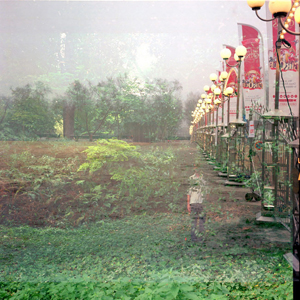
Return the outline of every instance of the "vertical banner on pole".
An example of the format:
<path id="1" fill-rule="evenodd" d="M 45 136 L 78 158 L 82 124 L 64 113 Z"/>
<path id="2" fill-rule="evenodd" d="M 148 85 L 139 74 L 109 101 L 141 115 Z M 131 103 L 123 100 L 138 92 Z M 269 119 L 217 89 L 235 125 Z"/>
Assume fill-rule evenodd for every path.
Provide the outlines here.
<path id="1" fill-rule="evenodd" d="M 295 36 L 287 33 L 283 37 L 292 45 L 288 49 L 283 42 L 281 48 L 278 52 L 284 83 L 284 85 L 281 76 L 280 77 L 279 104 L 279 108 L 284 114 L 291 115 L 290 109 L 291 109 L 293 116 L 298 116 L 299 112 L 298 105 L 299 107 L 299 74 L 298 76 L 299 59 L 298 55 L 299 51 L 299 45 L 298 38 Z M 269 108 L 274 111 L 275 105 L 275 79 L 277 59 L 276 47 L 275 44 L 278 39 L 277 32 L 278 20 L 277 19 L 267 23 L 267 34 L 271 37 L 268 41 L 269 77 L 269 84 L 270 88 L 269 97 Z M 296 28 L 294 18 L 291 18 L 291 22 L 289 24 L 289 29 L 296 32 Z M 267 17 L 271 17 L 271 13 L 267 10 Z M 289 100 L 287 102 L 286 95 Z"/>
<path id="2" fill-rule="evenodd" d="M 226 65 L 226 71 L 228 74 L 228 76 L 225 82 L 225 89 L 228 87 L 232 87 L 234 91 L 234 92 L 230 98 L 230 119 L 226 121 L 228 122 L 235 121 L 236 117 L 236 116 L 237 94 L 236 94 L 238 86 L 237 81 L 237 71 L 235 67 L 230 67 Z M 235 52 L 235 48 L 227 45 L 223 45 L 231 51 L 231 55 L 227 62 L 231 65 L 235 65 L 236 63 L 234 56 Z M 227 116 L 228 109 L 228 105 L 226 106 L 225 115 Z M 240 104 L 240 109 L 241 107 L 241 102 Z"/>
<path id="3" fill-rule="evenodd" d="M 250 118 L 249 117 L 249 113 L 251 104 L 251 101 L 255 101 L 262 105 L 265 105 L 265 88 L 262 69 L 264 65 L 262 45 L 263 45 L 262 37 L 259 31 L 255 27 L 245 24 L 238 23 L 239 40 L 247 50 L 247 53 L 244 60 L 244 68 L 242 72 L 242 90 L 244 102 L 245 114 L 246 119 Z"/>

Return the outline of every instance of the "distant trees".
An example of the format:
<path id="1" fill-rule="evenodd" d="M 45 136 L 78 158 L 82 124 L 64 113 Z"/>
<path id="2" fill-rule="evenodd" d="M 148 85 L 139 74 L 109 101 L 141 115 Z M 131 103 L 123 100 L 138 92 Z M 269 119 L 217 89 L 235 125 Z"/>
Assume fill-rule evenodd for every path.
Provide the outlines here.
<path id="1" fill-rule="evenodd" d="M 110 78 L 95 85 L 89 82 L 85 84 L 75 79 L 67 88 L 63 95 L 50 98 L 51 90 L 42 82 L 13 89 L 11 97 L 0 97 L 0 128 L 1 132 L 0 139 L 16 139 L 33 138 L 44 135 L 50 135 L 55 133 L 58 124 L 63 124 L 63 133 L 66 138 L 88 136 L 90 140 L 100 133 L 118 137 L 125 136 L 133 136 L 135 141 L 158 140 L 175 135 L 183 116 L 183 108 L 180 96 L 181 86 L 178 81 L 168 81 L 164 79 L 158 79 L 147 82 L 143 82 L 136 78 L 131 78 L 125 74 L 114 78 Z"/>
<path id="2" fill-rule="evenodd" d="M 131 79 L 125 74 L 114 79 L 109 77 L 106 81 L 99 82 L 95 87 L 90 83 L 86 86 L 78 81 L 74 81 L 69 87 L 66 93 L 64 102 L 70 107 L 72 104 L 74 108 L 74 135 L 78 137 L 84 135 L 88 135 L 91 141 L 94 135 L 100 132 L 105 132 L 110 133 L 120 138 L 121 135 L 133 136 L 136 141 L 163 139 L 170 135 L 174 135 L 182 118 L 182 105 L 179 95 L 181 87 L 178 81 L 170 82 L 166 80 L 160 79 L 155 80 L 151 83 L 142 83 L 136 78 Z M 65 132 L 70 132 L 66 127 L 72 124 L 65 114 L 64 120 L 66 129 Z"/>
<path id="3" fill-rule="evenodd" d="M 10 98 L 4 97 L 0 98 L 1 116 L 1 121 L 0 125 L 1 135 L 1 139 L 12 139 L 33 138 L 43 134 L 54 134 L 55 117 L 50 103 L 47 98 L 51 91 L 47 86 L 41 82 L 37 82 L 34 86 L 28 84 L 23 87 L 18 87 L 12 90 L 12 95 Z"/>

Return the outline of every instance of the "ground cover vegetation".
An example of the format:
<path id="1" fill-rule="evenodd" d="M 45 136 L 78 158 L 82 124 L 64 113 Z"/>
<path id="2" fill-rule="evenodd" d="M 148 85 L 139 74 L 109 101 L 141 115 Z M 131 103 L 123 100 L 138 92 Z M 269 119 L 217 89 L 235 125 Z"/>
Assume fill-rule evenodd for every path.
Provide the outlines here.
<path id="1" fill-rule="evenodd" d="M 187 104 L 184 110 L 180 94 L 182 88 L 178 80 L 170 81 L 163 79 L 154 79 L 146 82 L 126 75 L 120 75 L 114 78 L 108 78 L 95 84 L 90 82 L 73 79 L 68 77 L 68 73 L 64 74 L 57 73 L 54 77 L 61 80 L 65 85 L 58 91 L 50 89 L 47 83 L 51 78 L 51 74 L 33 84 L 29 84 L 11 89 L 11 95 L 0 96 L 0 140 L 33 140 L 42 137 L 65 137 L 71 139 L 87 138 L 91 141 L 100 137 L 132 138 L 136 141 L 153 141 L 174 138 L 182 122 L 184 111 L 186 121 L 190 122 L 190 108 Z"/>
<path id="2" fill-rule="evenodd" d="M 274 232 L 282 230 L 281 225 L 255 223 L 255 214 L 260 208 L 259 204 L 247 202 L 241 198 L 243 191 L 219 185 L 195 145 L 185 142 L 129 144 L 116 138 L 91 142 L 60 141 L 52 142 L 0 142 L 0 193 L 1 197 L 0 210 L 0 299 L 9 299 L 292 299 L 292 270 L 282 256 L 290 250 L 290 244 L 268 240 L 262 233 L 270 229 Z M 204 204 L 206 222 L 203 244 L 193 243 L 190 238 L 190 220 L 186 207 L 186 195 L 188 188 L 188 179 L 196 171 L 203 173 L 211 190 Z"/>

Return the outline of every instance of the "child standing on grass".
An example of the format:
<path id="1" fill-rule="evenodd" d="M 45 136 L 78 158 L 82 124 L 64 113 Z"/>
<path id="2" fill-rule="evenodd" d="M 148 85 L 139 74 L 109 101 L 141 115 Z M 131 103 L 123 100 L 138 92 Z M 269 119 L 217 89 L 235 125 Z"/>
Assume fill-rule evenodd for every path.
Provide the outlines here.
<path id="1" fill-rule="evenodd" d="M 187 209 L 191 216 L 191 237 L 192 241 L 199 242 L 203 241 L 201 233 L 205 230 L 204 229 L 205 217 L 203 211 L 203 205 L 202 205 L 206 192 L 205 182 L 203 179 L 203 175 L 200 177 L 199 173 L 195 172 L 196 173 L 189 178 L 190 183 L 190 187 L 188 191 L 187 198 Z"/>

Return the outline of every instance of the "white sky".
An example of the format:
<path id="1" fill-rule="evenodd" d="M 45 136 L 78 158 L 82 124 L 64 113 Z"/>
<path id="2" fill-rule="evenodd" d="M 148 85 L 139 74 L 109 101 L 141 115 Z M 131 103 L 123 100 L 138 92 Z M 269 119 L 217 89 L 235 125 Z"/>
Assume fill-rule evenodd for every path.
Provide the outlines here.
<path id="1" fill-rule="evenodd" d="M 238 34 L 237 23 L 245 23 L 256 27 L 264 36 L 264 45 L 267 45 L 266 36 L 266 24 L 258 19 L 248 5 L 246 0 L 232 1 L 225 0 L 195 1 L 72 1 L 13 0 L 6 1 L 0 0 L 0 94 L 7 94 L 10 86 L 15 87 L 24 83 L 30 75 L 47 74 L 49 68 L 36 66 L 37 61 L 50 61 L 49 47 L 44 41 L 36 46 L 48 32 L 57 33 L 57 40 L 60 32 L 65 31 L 73 33 L 79 32 L 90 33 L 95 32 L 106 44 L 101 44 L 101 56 L 93 65 L 99 64 L 99 80 L 104 80 L 105 76 L 126 71 L 145 79 L 161 77 L 169 80 L 178 79 L 183 87 L 183 96 L 189 92 L 202 92 L 203 85 L 210 84 L 209 75 L 220 67 L 221 58 L 219 54 L 223 44 L 238 46 Z M 121 45 L 119 57 L 113 56 L 109 57 L 112 43 Z M 265 6 L 260 12 L 261 16 L 265 17 Z M 122 63 L 118 64 L 118 59 L 123 59 Z M 105 61 L 101 61 L 101 57 L 105 56 Z M 126 52 L 126 63 L 124 56 Z"/>

